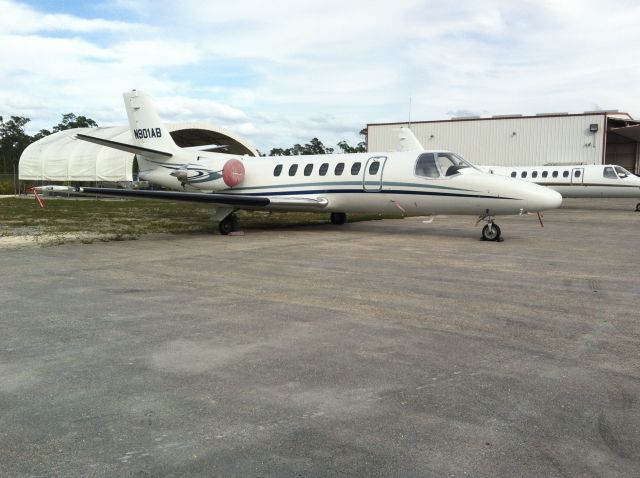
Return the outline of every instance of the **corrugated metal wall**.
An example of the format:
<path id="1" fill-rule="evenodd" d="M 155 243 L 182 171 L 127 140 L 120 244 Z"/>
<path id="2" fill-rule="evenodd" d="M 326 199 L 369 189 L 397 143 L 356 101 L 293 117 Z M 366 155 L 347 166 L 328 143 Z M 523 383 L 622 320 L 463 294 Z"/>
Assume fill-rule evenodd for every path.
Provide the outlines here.
<path id="1" fill-rule="evenodd" d="M 605 114 L 578 115 L 502 118 L 492 118 L 468 120 L 454 120 L 435 122 L 411 123 L 411 129 L 425 149 L 446 149 L 458 153 L 475 164 L 505 166 L 530 165 L 553 163 L 573 163 L 602 164 L 602 158 L 605 118 Z M 398 126 L 406 126 L 406 122 L 396 124 L 368 125 L 368 151 L 398 151 Z M 598 124 L 597 134 L 590 132 L 590 124 Z"/>

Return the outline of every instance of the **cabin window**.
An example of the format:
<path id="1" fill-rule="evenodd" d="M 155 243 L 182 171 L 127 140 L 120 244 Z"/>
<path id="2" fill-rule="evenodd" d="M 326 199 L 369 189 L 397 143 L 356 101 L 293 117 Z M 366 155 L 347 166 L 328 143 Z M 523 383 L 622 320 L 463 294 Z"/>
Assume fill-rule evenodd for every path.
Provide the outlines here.
<path id="1" fill-rule="evenodd" d="M 547 178 L 548 174 L 548 172 L 547 171 L 543 171 L 542 174 L 542 178 Z"/>
<path id="2" fill-rule="evenodd" d="M 614 167 L 605 167 L 603 171 L 603 176 L 604 178 L 613 179 L 618 179 L 618 178 L 613 168 Z"/>
<path id="3" fill-rule="evenodd" d="M 537 178 L 538 174 L 538 172 L 537 171 L 533 171 L 532 174 L 532 178 Z"/>
<path id="4" fill-rule="evenodd" d="M 341 162 L 336 165 L 334 172 L 336 176 L 342 175 L 342 174 L 344 170 L 345 164 Z"/>
<path id="5" fill-rule="evenodd" d="M 283 165 L 282 164 L 279 164 L 275 166 L 273 174 L 277 177 L 278 175 L 279 177 L 282 171 L 283 167 Z"/>
<path id="6" fill-rule="evenodd" d="M 329 164 L 328 163 L 324 163 L 320 166 L 319 171 L 319 175 L 321 176 L 325 176 L 327 173 L 329 166 Z"/>
<path id="7" fill-rule="evenodd" d="M 524 171 L 522 172 L 521 173 L 521 178 L 525 178 L 527 177 L 527 173 L 528 172 Z"/>
<path id="8" fill-rule="evenodd" d="M 569 176 L 569 172 L 567 171 L 563 171 L 563 177 L 566 178 Z"/>
<path id="9" fill-rule="evenodd" d="M 558 176 L 558 171 L 553 171 L 552 173 L 552 177 L 555 178 L 559 177 Z"/>
<path id="10" fill-rule="evenodd" d="M 575 178 L 579 178 L 581 175 L 581 171 L 579 170 L 575 170 L 574 172 L 574 176 Z"/>
<path id="11" fill-rule="evenodd" d="M 435 160 L 435 155 L 432 153 L 422 153 L 418 158 L 415 168 L 415 174 L 423 177 L 438 178 L 439 176 L 438 168 L 437 168 Z"/>
<path id="12" fill-rule="evenodd" d="M 313 165 L 314 164 L 310 163 L 306 165 L 304 169 L 304 175 L 306 176 L 310 176 L 313 170 Z"/>
<path id="13" fill-rule="evenodd" d="M 517 176 L 517 172 L 513 171 L 512 173 L 511 171 L 511 176 L 512 178 L 516 178 Z"/>
<path id="14" fill-rule="evenodd" d="M 369 170 L 369 174 L 371 175 L 375 175 L 378 173 L 380 165 L 380 162 L 378 161 L 374 161 L 370 163 Z"/>
<path id="15" fill-rule="evenodd" d="M 288 172 L 289 176 L 295 176 L 296 172 L 297 172 L 298 166 L 297 164 L 292 164 L 290 167 Z"/>
<path id="16" fill-rule="evenodd" d="M 351 168 L 351 174 L 353 175 L 357 175 L 359 172 L 361 168 L 361 163 L 359 162 L 357 162 L 353 164 Z"/>

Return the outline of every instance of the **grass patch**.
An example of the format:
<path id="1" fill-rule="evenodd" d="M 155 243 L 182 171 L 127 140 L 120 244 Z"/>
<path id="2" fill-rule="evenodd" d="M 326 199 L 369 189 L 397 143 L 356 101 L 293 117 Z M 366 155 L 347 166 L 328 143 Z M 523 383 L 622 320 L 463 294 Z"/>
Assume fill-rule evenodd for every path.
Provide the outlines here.
<path id="1" fill-rule="evenodd" d="M 0 236 L 31 236 L 54 237 L 54 244 L 69 242 L 69 237 L 77 236 L 75 240 L 85 243 L 90 243 L 99 240 L 133 240 L 144 234 L 157 233 L 183 234 L 188 233 L 217 233 L 218 227 L 212 218 L 216 208 L 209 205 L 164 201 L 104 199 L 100 200 L 45 198 L 45 209 L 40 208 L 35 199 L 28 198 L 6 198 L 0 200 Z M 243 229 L 265 229 L 329 223 L 329 213 L 284 213 L 276 212 L 269 214 L 262 212 L 240 211 L 237 214 Z M 349 214 L 349 222 L 384 218 L 378 215 Z"/>

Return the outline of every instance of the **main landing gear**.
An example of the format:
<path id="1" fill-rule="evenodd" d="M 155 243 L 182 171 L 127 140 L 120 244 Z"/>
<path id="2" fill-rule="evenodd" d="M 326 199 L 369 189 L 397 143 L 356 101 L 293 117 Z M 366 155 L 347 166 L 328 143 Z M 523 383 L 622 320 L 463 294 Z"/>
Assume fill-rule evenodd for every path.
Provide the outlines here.
<path id="1" fill-rule="evenodd" d="M 502 242 L 501 231 L 499 226 L 494 223 L 494 216 L 480 216 L 478 222 L 485 220 L 487 221 L 487 224 L 483 227 L 482 232 L 482 240 L 487 241 L 491 241 Z"/>
<path id="2" fill-rule="evenodd" d="M 346 213 L 331 213 L 330 218 L 331 223 L 335 225 L 342 225 L 346 223 L 347 221 L 347 217 Z"/>
<path id="3" fill-rule="evenodd" d="M 233 212 L 222 219 L 219 223 L 219 230 L 222 235 L 227 235 L 233 232 L 238 230 L 239 226 L 238 222 L 237 217 Z"/>
<path id="4" fill-rule="evenodd" d="M 636 212 L 640 212 L 640 204 L 639 202 L 636 206 L 635 210 Z"/>

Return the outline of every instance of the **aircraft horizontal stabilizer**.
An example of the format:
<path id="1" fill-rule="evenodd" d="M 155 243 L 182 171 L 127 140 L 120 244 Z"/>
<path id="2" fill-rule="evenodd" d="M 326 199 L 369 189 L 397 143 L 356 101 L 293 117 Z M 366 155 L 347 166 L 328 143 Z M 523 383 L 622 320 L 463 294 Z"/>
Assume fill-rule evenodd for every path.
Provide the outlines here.
<path id="1" fill-rule="evenodd" d="M 230 146 L 226 145 L 208 144 L 210 145 L 191 146 L 187 147 L 183 147 L 182 149 L 190 151 L 208 151 L 212 152 L 224 150 L 230 148 L 228 147 Z"/>
<path id="2" fill-rule="evenodd" d="M 114 141 L 78 133 L 76 134 L 76 138 L 103 146 L 108 147 L 143 156 L 152 159 L 165 160 L 173 156 L 171 153 L 162 151 L 155 150 L 139 146 Z"/>

